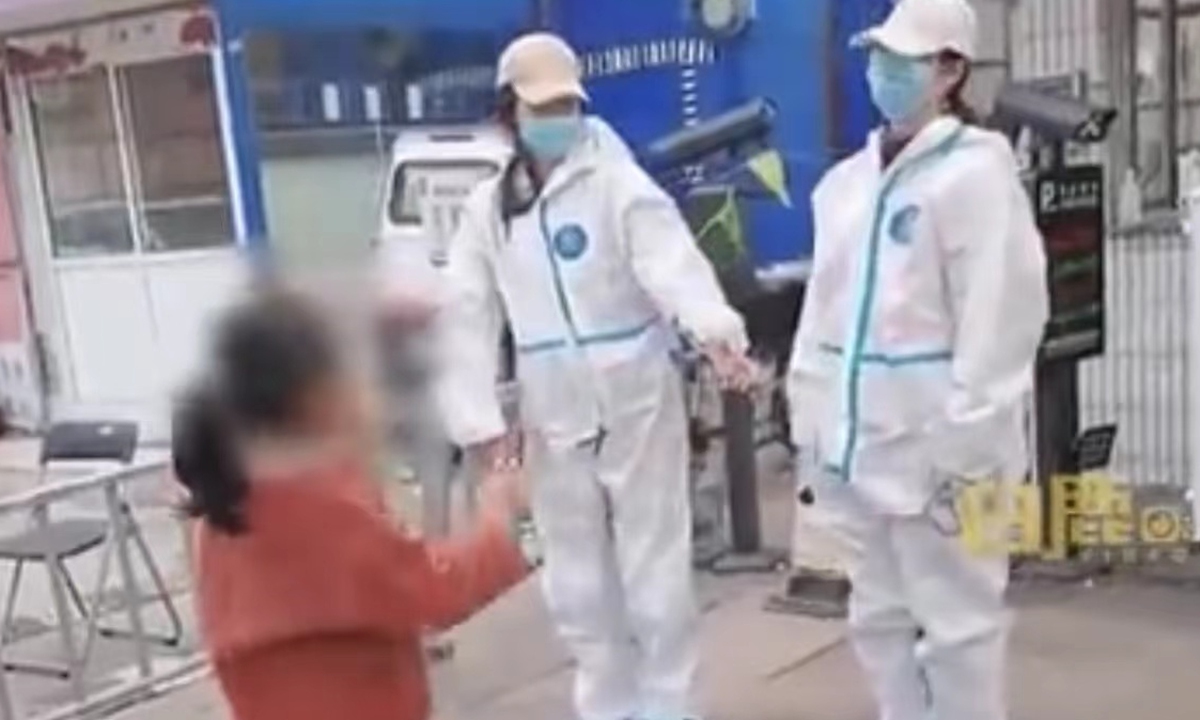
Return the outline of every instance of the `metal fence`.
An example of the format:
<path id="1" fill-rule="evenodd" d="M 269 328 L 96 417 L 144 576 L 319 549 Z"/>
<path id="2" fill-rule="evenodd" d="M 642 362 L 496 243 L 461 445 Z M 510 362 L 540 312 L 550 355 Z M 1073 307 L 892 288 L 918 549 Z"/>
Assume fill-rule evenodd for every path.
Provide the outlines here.
<path id="1" fill-rule="evenodd" d="M 1080 374 L 1081 421 L 1084 427 L 1115 422 L 1119 428 L 1111 469 L 1118 479 L 1137 485 L 1164 484 L 1185 487 L 1191 482 L 1193 468 L 1190 361 L 1197 348 L 1193 347 L 1191 298 L 1196 280 L 1192 271 L 1191 244 L 1178 215 L 1171 214 L 1111 233 L 1106 250 L 1107 348 L 1103 356 L 1083 362 Z"/>
<path id="2" fill-rule="evenodd" d="M 1092 158 L 1106 158 L 1115 187 L 1122 181 L 1128 168 L 1134 170 L 1144 197 L 1157 206 L 1175 202 L 1176 182 L 1168 176 L 1187 150 L 1200 146 L 1200 74 L 1195 71 L 1200 53 L 1200 1 L 1189 0 L 972 0 L 980 12 L 998 12 L 1007 21 L 996 25 L 1007 31 L 1005 55 L 1011 78 L 1022 81 L 1055 79 L 1072 81 L 1072 93 L 1081 94 L 1098 103 L 1109 103 L 1121 111 L 1108 145 L 1090 148 Z"/>
<path id="3" fill-rule="evenodd" d="M 0 500 L 0 523 L 7 528 L 46 528 L 52 520 L 85 512 L 92 518 L 103 519 L 108 528 L 103 544 L 93 554 L 116 559 L 116 573 L 108 573 L 108 560 L 101 560 L 95 596 L 84 598 L 91 614 L 49 635 L 59 640 L 46 643 L 45 634 L 15 639 L 6 631 L 0 659 L 0 720 L 51 720 L 98 717 L 152 695 L 205 669 L 205 660 L 189 639 L 165 644 L 155 633 L 145 568 L 139 567 L 135 532 L 145 538 L 136 496 L 146 491 L 145 481 L 160 486 L 169 464 L 161 460 L 58 482 Z M 42 654 L 48 651 L 64 660 L 71 673 L 66 679 L 49 681 L 55 689 L 47 695 L 45 680 L 25 682 L 24 676 L 8 672 L 14 654 Z M 52 598 L 59 618 L 69 616 L 61 584 L 51 579 Z M 47 549 L 42 561 L 53 575 L 65 573 L 60 564 L 63 559 Z M 146 547 L 157 557 L 163 551 L 164 537 L 155 537 Z M 101 623 L 114 622 L 125 630 L 100 632 Z M 102 634 L 106 647 L 102 650 L 95 641 Z M 179 529 L 173 517 L 168 522 Z"/>

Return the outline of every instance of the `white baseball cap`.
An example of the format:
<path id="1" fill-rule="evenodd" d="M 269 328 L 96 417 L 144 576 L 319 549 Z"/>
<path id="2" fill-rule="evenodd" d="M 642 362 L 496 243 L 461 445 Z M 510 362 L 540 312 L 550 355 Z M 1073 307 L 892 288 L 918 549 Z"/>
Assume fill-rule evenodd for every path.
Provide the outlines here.
<path id="1" fill-rule="evenodd" d="M 974 59 L 977 39 L 977 20 L 975 12 L 967 0 L 899 0 L 888 17 L 884 22 L 857 35 L 851 42 L 856 46 L 880 46 L 897 54 L 910 57 L 926 57 L 951 50 L 969 60 Z"/>
<path id="2" fill-rule="evenodd" d="M 549 33 L 539 32 L 524 35 L 515 40 L 501 53 L 497 66 L 496 88 L 511 86 L 520 100 L 531 105 L 537 106 L 565 98 L 573 98 L 585 101 L 589 99 L 583 87 L 580 63 L 575 53 L 567 43 L 559 37 Z"/>

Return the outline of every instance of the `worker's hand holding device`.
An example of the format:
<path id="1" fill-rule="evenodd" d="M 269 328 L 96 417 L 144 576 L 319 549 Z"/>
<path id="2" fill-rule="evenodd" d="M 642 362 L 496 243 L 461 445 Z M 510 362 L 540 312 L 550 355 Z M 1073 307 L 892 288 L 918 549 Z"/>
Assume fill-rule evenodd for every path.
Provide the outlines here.
<path id="1" fill-rule="evenodd" d="M 754 361 L 744 353 L 736 351 L 726 343 L 710 343 L 702 346 L 702 352 L 711 364 L 722 389 L 745 393 L 750 391 L 757 385 L 759 374 L 758 368 Z"/>

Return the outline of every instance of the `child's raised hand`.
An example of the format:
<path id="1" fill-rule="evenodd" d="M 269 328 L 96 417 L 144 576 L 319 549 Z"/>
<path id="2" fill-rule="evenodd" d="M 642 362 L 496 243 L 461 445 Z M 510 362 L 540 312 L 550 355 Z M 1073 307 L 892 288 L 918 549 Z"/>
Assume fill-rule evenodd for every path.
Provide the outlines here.
<path id="1" fill-rule="evenodd" d="M 523 465 L 523 438 L 520 432 L 510 430 L 506 434 L 486 443 L 480 447 L 480 452 L 484 473 L 506 472 L 518 469 Z"/>
<path id="2" fill-rule="evenodd" d="M 528 515 L 530 508 L 529 493 L 524 468 L 514 465 L 512 466 L 496 466 L 486 469 L 480 483 L 480 495 L 485 512 L 494 512 L 512 520 L 521 519 Z"/>

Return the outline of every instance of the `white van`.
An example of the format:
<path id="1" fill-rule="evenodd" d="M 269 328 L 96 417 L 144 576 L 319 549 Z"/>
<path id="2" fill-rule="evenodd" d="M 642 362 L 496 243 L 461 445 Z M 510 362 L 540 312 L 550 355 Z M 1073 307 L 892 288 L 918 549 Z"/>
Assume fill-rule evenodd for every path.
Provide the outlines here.
<path id="1" fill-rule="evenodd" d="M 464 199 L 478 183 L 501 172 L 511 153 L 510 145 L 497 128 L 486 126 L 451 126 L 401 130 L 393 145 L 391 160 L 384 187 L 377 246 L 381 262 L 393 282 L 400 282 L 414 289 L 428 287 L 436 295 L 438 268 L 445 264 L 449 242 L 457 226 Z"/>
<path id="2" fill-rule="evenodd" d="M 449 243 L 457 227 L 464 199 L 479 183 L 500 173 L 511 157 L 510 145 L 497 128 L 482 125 L 403 129 L 394 142 L 388 171 L 384 180 L 376 244 L 379 266 L 390 294 L 438 304 L 441 293 L 440 271 L 447 258 Z M 423 485 L 423 522 L 436 531 L 448 529 L 449 485 L 444 479 L 454 475 L 452 457 L 448 443 L 434 424 L 423 420 L 433 413 L 426 404 L 431 399 L 419 389 L 433 360 L 428 356 L 432 345 L 423 333 L 398 336 L 398 345 L 385 345 L 385 372 L 391 379 L 388 388 L 396 401 L 386 406 L 398 408 L 388 422 L 407 447 L 406 453 Z"/>

